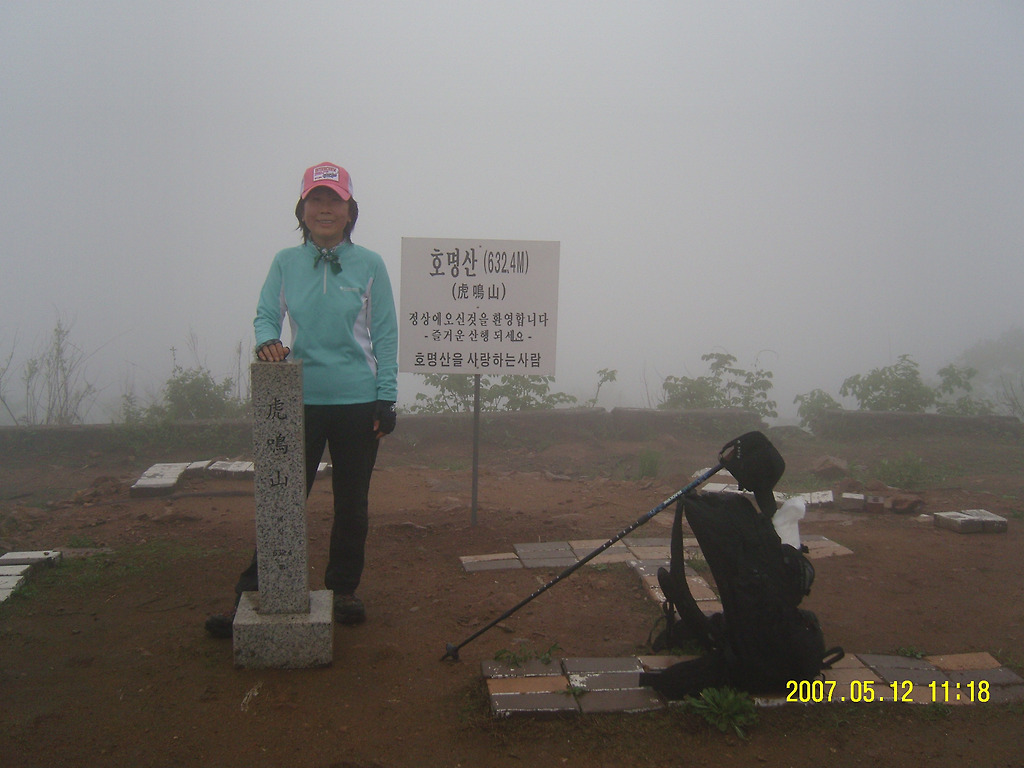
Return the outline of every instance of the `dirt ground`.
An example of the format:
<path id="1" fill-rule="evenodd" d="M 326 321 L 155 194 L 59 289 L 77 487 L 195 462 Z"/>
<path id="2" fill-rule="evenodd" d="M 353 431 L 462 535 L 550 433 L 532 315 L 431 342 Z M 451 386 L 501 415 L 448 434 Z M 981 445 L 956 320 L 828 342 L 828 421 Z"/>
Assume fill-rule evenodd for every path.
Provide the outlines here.
<path id="1" fill-rule="evenodd" d="M 308 670 L 244 670 L 233 667 L 231 642 L 205 636 L 204 617 L 230 608 L 234 580 L 248 558 L 254 539 L 252 488 L 244 482 L 203 478 L 186 481 L 172 498 L 131 499 L 127 487 L 153 462 L 213 458 L 194 455 L 123 456 L 98 450 L 85 455 L 5 456 L 0 467 L 0 550 L 62 549 L 68 556 L 62 567 L 45 570 L 0 608 L 0 766 L 291 766 L 295 768 L 390 768 L 398 766 L 727 766 L 1024 765 L 1023 705 L 924 706 L 905 704 L 836 704 L 761 710 L 747 740 L 719 733 L 694 714 L 675 709 L 649 714 L 494 719 L 490 714 L 479 665 L 503 649 L 521 653 L 559 646 L 559 656 L 623 656 L 643 652 L 659 609 L 643 595 L 636 574 L 625 566 L 585 567 L 461 650 L 459 662 L 441 661 L 447 643 L 458 643 L 558 573 L 532 570 L 464 573 L 458 556 L 507 552 L 520 542 L 611 537 L 686 484 L 692 472 L 711 465 L 727 436 L 654 435 L 643 441 L 545 439 L 482 447 L 477 524 L 471 524 L 471 447 L 465 440 L 413 445 L 398 438 L 385 443 L 374 479 L 367 567 L 361 592 L 370 616 L 364 626 L 336 628 L 332 666 Z M 837 485 L 811 473 L 816 460 L 830 454 L 848 462 L 859 481 L 877 489 L 882 466 L 916 468 L 920 508 L 912 514 L 815 511 L 801 532 L 827 536 L 855 554 L 816 561 L 817 581 L 803 606 L 818 613 L 828 642 L 854 653 L 989 653 L 1021 674 L 1024 669 L 1024 444 L 1005 436 L 890 436 L 826 441 L 787 429 L 768 432 L 788 462 L 781 491 L 823 490 Z M 1007 534 L 959 535 L 918 520 L 918 513 L 983 508 L 1010 519 Z M 309 500 L 311 587 L 320 588 L 330 516 L 330 482 L 319 480 Z M 668 536 L 668 510 L 639 530 L 637 535 Z M 641 456 L 658 476 L 638 479 Z"/>

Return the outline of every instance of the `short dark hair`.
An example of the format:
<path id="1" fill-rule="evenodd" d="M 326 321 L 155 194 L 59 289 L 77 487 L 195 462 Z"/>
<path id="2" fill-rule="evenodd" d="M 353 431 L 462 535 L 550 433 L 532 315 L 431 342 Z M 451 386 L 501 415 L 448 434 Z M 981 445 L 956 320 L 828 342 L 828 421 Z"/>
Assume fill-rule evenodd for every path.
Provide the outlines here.
<path id="1" fill-rule="evenodd" d="M 351 234 L 354 229 L 358 216 L 358 205 L 354 197 L 348 200 L 349 212 L 350 220 L 343 234 L 344 241 L 351 242 Z M 307 243 L 310 235 L 310 231 L 304 222 L 303 217 L 305 199 L 300 198 L 297 203 L 295 210 L 295 215 L 298 222 L 297 229 L 301 230 L 303 244 Z"/>

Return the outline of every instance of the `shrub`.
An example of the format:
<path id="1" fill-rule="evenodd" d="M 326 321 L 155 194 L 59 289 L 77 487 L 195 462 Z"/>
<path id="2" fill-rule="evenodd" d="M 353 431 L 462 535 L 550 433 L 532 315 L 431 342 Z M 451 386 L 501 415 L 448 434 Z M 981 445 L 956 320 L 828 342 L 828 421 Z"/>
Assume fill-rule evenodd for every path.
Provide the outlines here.
<path id="1" fill-rule="evenodd" d="M 554 408 L 560 405 L 570 405 L 576 402 L 576 397 L 560 392 L 550 392 L 555 377 L 545 376 L 502 376 L 495 382 L 491 376 L 480 376 L 480 411 L 524 410 Z M 462 374 L 424 374 L 424 383 L 437 389 L 433 395 L 418 393 L 415 398 L 417 403 L 410 408 L 411 412 L 429 414 L 471 412 L 474 407 L 474 376 Z"/>
<path id="2" fill-rule="evenodd" d="M 731 730 L 742 739 L 746 739 L 744 728 L 756 722 L 757 715 L 753 701 L 748 695 L 728 687 L 703 689 L 698 698 L 687 696 L 684 700 L 684 707 L 702 716 L 705 720 L 723 733 Z"/>
<path id="3" fill-rule="evenodd" d="M 769 399 L 769 393 L 773 386 L 773 373 L 756 366 L 752 372 L 736 367 L 736 358 L 728 353 L 709 353 L 701 356 L 702 361 L 709 362 L 709 373 L 699 377 L 667 377 L 663 382 L 665 398 L 659 409 L 695 409 L 737 408 L 752 411 L 766 418 L 777 416 L 775 401 Z"/>
<path id="4" fill-rule="evenodd" d="M 828 393 L 820 389 L 815 389 L 808 393 L 797 395 L 793 402 L 798 405 L 798 414 L 801 426 L 810 428 L 814 432 L 814 425 L 825 411 L 841 409 L 841 405 Z"/>
<path id="5" fill-rule="evenodd" d="M 936 388 L 936 404 L 938 413 L 959 416 L 974 416 L 989 415 L 994 412 L 993 404 L 986 399 L 977 399 L 972 396 L 973 386 L 972 380 L 977 376 L 978 372 L 974 367 L 963 367 L 951 364 L 937 371 L 941 382 Z"/>
<path id="6" fill-rule="evenodd" d="M 895 364 L 882 368 L 877 368 L 865 375 L 858 374 L 847 378 L 840 388 L 840 396 L 851 396 L 857 399 L 859 410 L 912 412 L 923 413 L 936 402 L 935 391 L 922 382 L 918 369 L 918 364 L 907 354 L 900 356 Z"/>

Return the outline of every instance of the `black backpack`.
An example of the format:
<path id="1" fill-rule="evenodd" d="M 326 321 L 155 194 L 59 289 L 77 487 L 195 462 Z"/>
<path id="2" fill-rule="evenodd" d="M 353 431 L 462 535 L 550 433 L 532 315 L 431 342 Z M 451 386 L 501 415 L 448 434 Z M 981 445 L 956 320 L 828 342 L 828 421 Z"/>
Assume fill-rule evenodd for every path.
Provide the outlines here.
<path id="1" fill-rule="evenodd" d="M 668 699 L 676 699 L 699 694 L 704 688 L 729 686 L 752 693 L 783 692 L 789 681 L 811 680 L 844 655 L 841 648 L 826 650 L 823 632 L 815 614 L 798 607 L 814 581 L 814 569 L 801 551 L 781 543 L 769 515 L 758 512 L 747 498 L 738 494 L 695 494 L 682 497 L 676 508 L 672 532 L 670 569 L 659 569 L 659 581 L 666 598 L 663 610 L 667 627 L 653 644 L 655 651 L 679 646 L 687 640 L 696 640 L 705 652 L 703 656 L 679 663 L 661 672 L 641 674 L 640 684 L 652 687 Z M 691 594 L 685 578 L 681 522 L 684 514 L 704 554 L 718 589 L 723 611 L 706 617 Z"/>

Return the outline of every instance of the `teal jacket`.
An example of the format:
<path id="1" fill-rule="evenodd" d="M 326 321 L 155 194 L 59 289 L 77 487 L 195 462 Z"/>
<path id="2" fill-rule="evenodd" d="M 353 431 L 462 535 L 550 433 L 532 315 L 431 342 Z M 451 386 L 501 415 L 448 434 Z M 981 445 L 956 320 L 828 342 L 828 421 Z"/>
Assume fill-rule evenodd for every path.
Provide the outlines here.
<path id="1" fill-rule="evenodd" d="M 383 259 L 376 253 L 346 241 L 337 247 L 338 265 L 321 260 L 318 265 L 319 248 L 311 243 L 283 250 L 275 256 L 259 297 L 254 326 L 256 344 L 280 338 L 285 315 L 290 322 L 292 357 L 303 362 L 304 402 L 308 405 L 347 404 L 397 400 L 397 375 L 398 327 L 392 287 Z"/>

